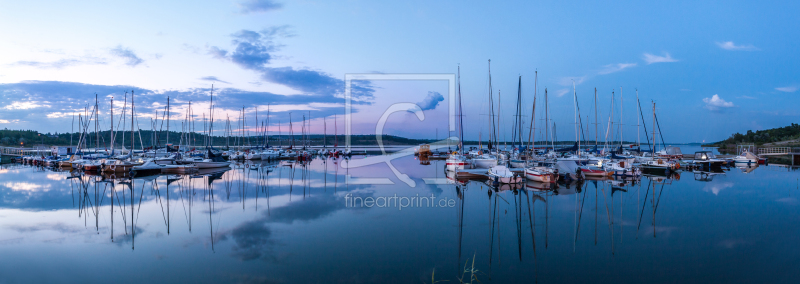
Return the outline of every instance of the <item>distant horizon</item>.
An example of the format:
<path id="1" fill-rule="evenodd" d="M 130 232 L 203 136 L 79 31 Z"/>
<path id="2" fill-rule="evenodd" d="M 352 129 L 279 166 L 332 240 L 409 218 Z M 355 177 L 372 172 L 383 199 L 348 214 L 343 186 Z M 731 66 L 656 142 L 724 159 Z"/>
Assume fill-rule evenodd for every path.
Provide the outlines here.
<path id="1" fill-rule="evenodd" d="M 280 137 L 293 137 L 297 140 L 305 135 L 311 138 L 320 139 L 327 135 L 321 133 L 312 133 L 308 134 L 269 134 L 270 140 L 281 141 Z M 0 131 L 30 131 L 46 135 L 80 135 L 80 132 L 40 132 L 36 130 L 28 129 L 22 130 L 5 128 Z M 235 139 L 239 138 L 250 139 L 263 139 L 264 135 L 236 136 L 225 136 L 213 135 L 212 139 Z M 424 141 L 429 142 L 446 140 L 443 138 L 438 139 L 434 138 L 412 138 L 390 134 L 383 134 L 383 136 L 387 136 L 417 141 Z M 662 144 L 675 145 L 702 144 L 710 144 L 720 142 L 720 140 L 715 142 L 665 142 Z M 483 141 L 473 140 L 465 140 L 464 143 L 471 145 L 476 145 L 480 143 L 487 144 L 488 139 Z M 559 140 L 551 142 L 557 144 L 566 144 L 575 143 L 575 140 Z M 598 141 L 598 145 L 607 144 L 612 145 L 621 143 L 616 140 L 614 141 Z M 365 137 L 375 137 L 375 134 L 353 134 L 350 136 Z M 506 144 L 510 145 L 517 141 L 501 140 L 497 144 Z M 109 135 L 110 130 L 100 130 L 101 136 L 105 135 Z M 622 140 L 622 144 L 636 144 L 635 141 Z M 143 136 L 150 136 L 154 130 L 140 130 L 148 134 Z M 207 136 L 201 132 L 193 132 L 196 136 L 203 137 Z M 184 133 L 171 130 L 168 132 L 175 135 L 180 135 Z M 336 135 L 330 134 L 326 136 L 333 137 L 337 136 L 343 138 L 346 134 L 340 134 Z M 120 135 L 131 131 L 115 130 Z M 95 131 L 87 132 L 88 137 L 94 136 Z M 586 140 L 586 145 L 590 144 L 594 144 L 594 140 Z M 537 145 L 541 145 L 542 140 L 532 141 Z M 168 131 L 164 130 L 155 132 L 160 133 L 165 133 Z M 524 145 L 528 144 L 528 140 L 523 140 Z M 649 145 L 645 140 L 641 145 Z M 89 144 L 92 143 L 93 138 L 89 138 Z M 52 144 L 55 146 L 69 146 L 67 145 L 58 145 Z M 344 140 L 342 140 L 340 145 L 344 145 Z M 280 136 L 276 140 L 274 136 Z M 663 143 L 658 141 L 659 145 Z M 159 139 L 164 141 L 164 138 Z M 585 142 L 582 139 L 581 143 Z"/>

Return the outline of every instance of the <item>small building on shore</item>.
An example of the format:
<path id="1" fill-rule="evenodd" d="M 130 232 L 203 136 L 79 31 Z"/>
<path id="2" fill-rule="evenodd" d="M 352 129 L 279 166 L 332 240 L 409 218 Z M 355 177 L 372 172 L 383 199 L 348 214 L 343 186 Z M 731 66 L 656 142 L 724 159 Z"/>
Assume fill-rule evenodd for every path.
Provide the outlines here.
<path id="1" fill-rule="evenodd" d="M 53 155 L 60 155 L 58 156 L 66 155 L 70 155 L 74 154 L 77 150 L 77 146 L 51 146 L 51 148 Z"/>

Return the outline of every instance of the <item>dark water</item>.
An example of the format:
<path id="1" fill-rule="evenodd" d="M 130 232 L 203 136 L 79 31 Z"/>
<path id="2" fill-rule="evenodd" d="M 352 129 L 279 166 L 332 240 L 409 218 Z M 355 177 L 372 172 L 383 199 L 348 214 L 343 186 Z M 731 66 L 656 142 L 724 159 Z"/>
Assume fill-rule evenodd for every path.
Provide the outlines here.
<path id="1" fill-rule="evenodd" d="M 411 156 L 393 161 L 399 171 L 410 175 L 414 188 L 399 180 L 385 164 L 348 169 L 338 166 L 358 161 L 315 160 L 306 166 L 288 163 L 265 165 L 259 170 L 241 168 L 191 177 L 165 176 L 128 179 L 115 179 L 90 176 L 71 178 L 72 174 L 16 165 L 2 165 L 0 178 L 0 283 L 178 283 L 431 283 L 431 276 L 454 283 L 471 278 L 463 272 L 467 263 L 481 283 L 566 282 L 644 283 L 659 282 L 796 283 L 800 277 L 800 206 L 797 171 L 778 166 L 759 167 L 747 173 L 736 167 L 708 181 L 695 181 L 693 173 L 682 173 L 679 179 L 645 178 L 635 183 L 590 182 L 550 191 L 502 188 L 497 192 L 479 181 L 456 187 L 454 183 L 432 184 L 444 179 L 443 160 L 424 166 Z M 426 197 L 435 196 L 435 206 L 401 204 L 367 207 L 351 203 L 351 198 Z M 354 184 L 367 178 L 389 177 L 393 185 Z"/>

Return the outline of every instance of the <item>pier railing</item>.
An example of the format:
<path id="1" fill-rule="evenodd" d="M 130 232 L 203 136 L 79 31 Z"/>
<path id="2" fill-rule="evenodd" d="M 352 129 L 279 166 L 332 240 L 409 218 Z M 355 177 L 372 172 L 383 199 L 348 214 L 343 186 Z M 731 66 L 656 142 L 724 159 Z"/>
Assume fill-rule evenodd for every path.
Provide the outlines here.
<path id="1" fill-rule="evenodd" d="M 790 147 L 772 147 L 768 148 L 759 148 L 758 150 L 758 154 L 761 155 L 786 155 L 792 153 L 795 149 L 794 149 Z"/>
<path id="2" fill-rule="evenodd" d="M 11 156 L 15 156 L 19 157 L 20 156 L 31 155 L 40 151 L 40 149 L 28 148 L 6 147 L 0 147 L 0 155 Z"/>

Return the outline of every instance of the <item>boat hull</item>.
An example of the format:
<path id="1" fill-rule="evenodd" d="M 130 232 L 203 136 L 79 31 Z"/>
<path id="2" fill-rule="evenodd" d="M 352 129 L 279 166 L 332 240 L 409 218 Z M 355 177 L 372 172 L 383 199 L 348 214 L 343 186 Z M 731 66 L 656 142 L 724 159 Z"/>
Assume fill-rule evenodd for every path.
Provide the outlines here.
<path id="1" fill-rule="evenodd" d="M 477 159 L 473 159 L 473 164 L 475 168 L 490 168 L 498 165 L 497 160 L 498 159 L 475 158 Z"/>
<path id="2" fill-rule="evenodd" d="M 552 183 L 556 181 L 555 177 L 555 174 L 549 173 L 542 173 L 538 171 L 533 171 L 529 169 L 525 169 L 525 176 L 528 180 L 537 182 L 546 183 Z"/>
<path id="3" fill-rule="evenodd" d="M 446 167 L 448 171 L 455 171 L 462 170 L 466 168 L 469 168 L 471 164 L 467 161 L 463 160 L 452 159 L 448 159 L 447 161 L 446 159 Z"/>
<path id="4" fill-rule="evenodd" d="M 230 162 L 194 162 L 193 164 L 199 169 L 217 168 L 228 167 L 230 164 Z"/>
<path id="5" fill-rule="evenodd" d="M 580 168 L 585 177 L 603 177 L 611 175 L 611 172 L 607 172 L 603 170 L 595 169 Z"/>
<path id="6" fill-rule="evenodd" d="M 102 172 L 110 172 L 119 173 L 130 172 L 133 167 L 141 165 L 141 163 L 137 164 L 129 164 L 117 165 L 113 164 L 109 165 L 104 165 L 102 168 Z"/>

